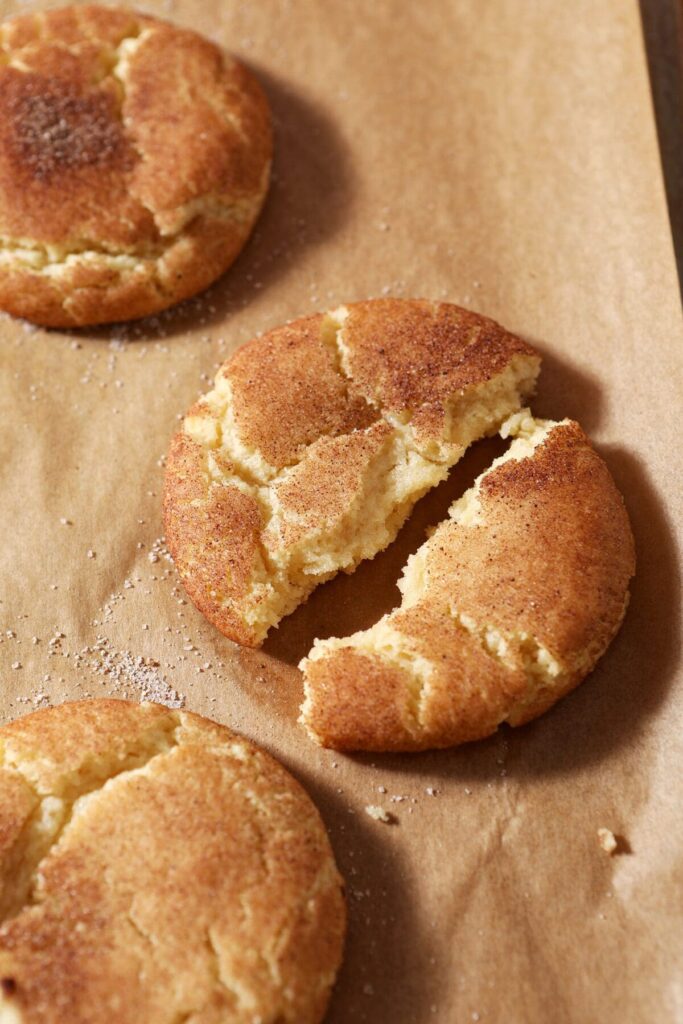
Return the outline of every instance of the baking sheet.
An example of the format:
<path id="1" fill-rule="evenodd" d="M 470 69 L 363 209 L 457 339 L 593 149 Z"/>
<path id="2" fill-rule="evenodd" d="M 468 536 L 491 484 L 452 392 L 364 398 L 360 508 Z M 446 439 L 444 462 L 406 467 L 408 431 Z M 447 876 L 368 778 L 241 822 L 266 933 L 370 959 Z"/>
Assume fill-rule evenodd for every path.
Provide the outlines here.
<path id="1" fill-rule="evenodd" d="M 159 0 L 144 9 L 201 30 L 245 60 L 262 78 L 275 112 L 277 153 L 273 189 L 255 235 L 233 270 L 201 299 L 141 325 L 65 334 L 0 320 L 0 597 L 1 718 L 84 695 L 149 696 L 178 702 L 236 728 L 274 752 L 306 785 L 325 817 L 349 893 L 350 925 L 345 963 L 329 1010 L 329 1024 L 348 1022 L 645 1022 L 683 1019 L 681 919 L 681 715 L 677 523 L 680 519 L 681 314 L 637 6 L 625 0 L 544 2 L 454 0 L 408 5 L 396 0 L 272 0 L 235 4 Z M 160 503 L 163 456 L 179 415 L 205 388 L 217 364 L 253 334 L 292 317 L 354 299 L 385 294 L 449 299 L 487 313 L 539 346 L 545 358 L 535 411 L 552 417 L 575 416 L 592 435 L 625 495 L 638 545 L 638 573 L 624 629 L 591 678 L 540 721 L 458 750 L 414 756 L 345 757 L 316 749 L 294 722 L 302 688 L 296 664 L 314 638 L 366 626 L 399 599 L 395 583 L 407 555 L 497 450 L 494 441 L 476 447 L 439 490 L 424 500 L 394 546 L 370 564 L 323 587 L 256 652 L 239 649 L 210 628 L 185 598 L 163 548 Z M 597 843 L 600 826 L 624 837 L 612 858 Z M 395 816 L 395 825 L 374 822 L 363 809 L 379 803 Z M 2 16 L 40 6 L 4 1 Z"/>

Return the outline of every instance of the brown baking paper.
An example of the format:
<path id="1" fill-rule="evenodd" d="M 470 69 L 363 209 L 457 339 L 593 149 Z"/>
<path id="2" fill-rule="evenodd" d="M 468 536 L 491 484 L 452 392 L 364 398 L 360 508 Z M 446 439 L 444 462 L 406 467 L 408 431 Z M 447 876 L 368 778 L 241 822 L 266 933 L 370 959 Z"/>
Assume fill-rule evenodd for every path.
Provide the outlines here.
<path id="1" fill-rule="evenodd" d="M 455 0 L 419 3 L 312 0 L 225 3 L 179 0 L 147 4 L 147 10 L 200 30 L 244 59 L 261 76 L 275 112 L 277 150 L 272 191 L 255 235 L 234 268 L 204 296 L 155 321 L 73 334 L 36 330 L 7 318 L 0 321 L 1 716 L 6 720 L 48 702 L 104 694 L 174 700 L 242 731 L 277 755 L 305 785 L 323 813 L 348 889 L 350 924 L 344 965 L 330 1007 L 328 1022 L 647 1023 L 683 1019 L 681 824 L 681 723 L 676 516 L 680 487 L 681 318 L 637 5 L 626 0 L 543 2 Z M 495 441 L 476 446 L 443 486 L 421 503 L 394 546 L 355 573 L 326 584 L 257 651 L 241 650 L 212 629 L 185 598 L 161 542 L 161 461 L 179 415 L 205 389 L 218 363 L 254 334 L 287 319 L 355 299 L 386 294 L 449 299 L 491 315 L 538 346 L 545 359 L 535 411 L 544 416 L 575 416 L 594 438 L 626 498 L 637 540 L 639 568 L 624 628 L 590 679 L 551 712 L 524 728 L 455 750 L 415 756 L 342 756 L 315 748 L 295 721 L 302 688 L 296 664 L 315 638 L 363 628 L 399 600 L 395 582 L 406 557 L 497 450 Z M 604 826 L 621 838 L 614 856 L 601 849 L 596 831 Z M 366 815 L 366 805 L 382 805 L 396 820 L 389 826 Z M 28 8 L 4 0 L 3 16 Z"/>

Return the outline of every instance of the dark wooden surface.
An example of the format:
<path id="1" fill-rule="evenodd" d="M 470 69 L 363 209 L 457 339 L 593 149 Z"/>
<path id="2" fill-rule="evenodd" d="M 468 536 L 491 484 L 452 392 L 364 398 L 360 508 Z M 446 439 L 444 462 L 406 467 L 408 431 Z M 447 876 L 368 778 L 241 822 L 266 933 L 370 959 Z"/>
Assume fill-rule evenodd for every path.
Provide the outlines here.
<path id="1" fill-rule="evenodd" d="M 678 266 L 679 282 L 683 282 L 683 0 L 640 0 L 641 14 L 649 67 L 651 85 L 674 244 Z"/>

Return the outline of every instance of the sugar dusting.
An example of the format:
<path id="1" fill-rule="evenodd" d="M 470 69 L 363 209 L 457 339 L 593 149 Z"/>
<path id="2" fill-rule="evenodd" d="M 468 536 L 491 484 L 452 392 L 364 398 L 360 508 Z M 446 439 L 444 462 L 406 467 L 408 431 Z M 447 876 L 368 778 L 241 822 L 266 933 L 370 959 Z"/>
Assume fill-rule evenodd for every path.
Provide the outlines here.
<path id="1" fill-rule="evenodd" d="M 86 655 L 92 669 L 99 675 L 105 678 L 122 697 L 129 697 L 131 688 L 140 700 L 162 704 L 170 708 L 182 708 L 185 704 L 186 698 L 171 687 L 161 672 L 159 662 L 153 659 L 137 656 L 126 650 L 122 651 L 116 650 L 104 636 L 99 636 L 95 644 L 84 649 L 82 653 Z"/>

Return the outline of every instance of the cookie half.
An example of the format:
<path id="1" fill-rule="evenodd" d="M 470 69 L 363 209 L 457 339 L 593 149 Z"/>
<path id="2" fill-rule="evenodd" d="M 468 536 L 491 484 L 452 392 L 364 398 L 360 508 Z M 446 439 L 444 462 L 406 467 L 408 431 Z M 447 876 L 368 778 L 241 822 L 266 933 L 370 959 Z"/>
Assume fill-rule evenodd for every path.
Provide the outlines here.
<path id="1" fill-rule="evenodd" d="M 95 700 L 67 704 L 32 714 L 0 728 L 0 1020 L 13 1024 L 169 1024 L 254 1024 L 258 1021 L 314 1024 L 322 1019 L 341 956 L 345 919 L 341 882 L 320 816 L 302 789 L 278 763 L 242 738 L 198 715 L 121 701 Z"/>
<path id="2" fill-rule="evenodd" d="M 32 13 L 5 22 L 0 28 L 0 308 L 46 326 L 71 327 L 139 317 L 157 312 L 204 289 L 233 262 L 251 231 L 267 191 L 272 146 L 269 108 L 257 81 L 246 69 L 198 34 L 129 10 L 85 5 Z"/>
<path id="3" fill-rule="evenodd" d="M 164 504 L 166 539 L 186 589 L 196 606 L 227 636 L 241 644 L 258 645 L 272 626 L 299 605 L 318 584 L 374 555 L 392 541 L 418 498 L 444 478 L 472 441 L 495 432 L 533 389 L 541 360 L 529 346 L 491 320 L 447 303 L 392 299 L 361 302 L 290 323 L 244 345 L 219 369 L 214 388 L 189 411 L 171 447 L 167 463 Z"/>
<path id="4" fill-rule="evenodd" d="M 492 463 L 406 565 L 401 582 L 402 604 L 372 627 L 343 639 L 317 641 L 303 664 L 306 697 L 300 718 L 313 740 L 339 750 L 407 751 L 449 746 L 488 736 L 503 722 L 519 726 L 541 714 L 589 674 L 620 627 L 628 601 L 628 586 L 635 567 L 634 543 L 624 503 L 607 468 L 577 423 L 534 420 L 526 411 L 506 422 L 501 433 L 515 438 L 506 454 Z"/>

